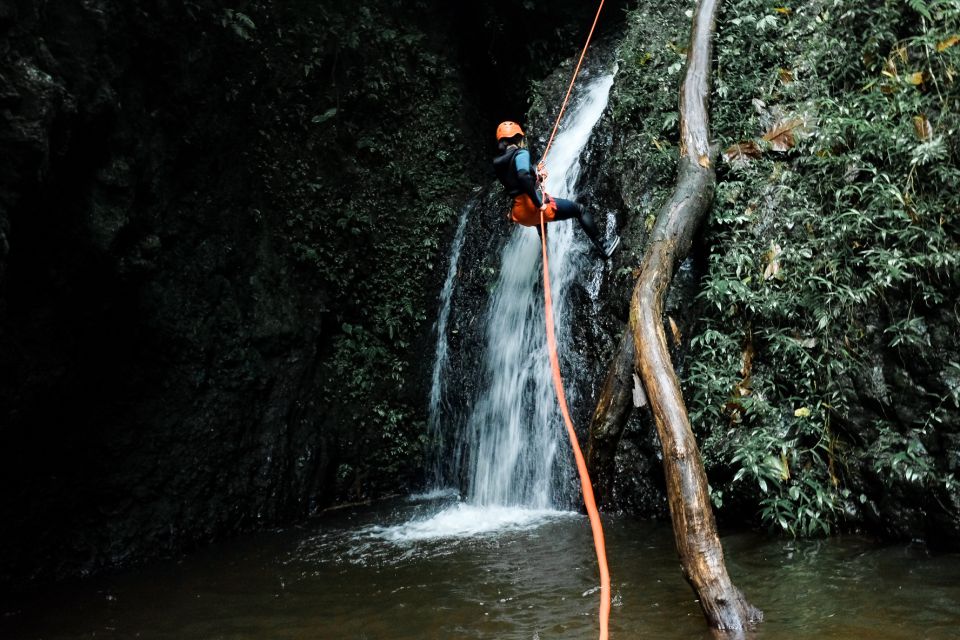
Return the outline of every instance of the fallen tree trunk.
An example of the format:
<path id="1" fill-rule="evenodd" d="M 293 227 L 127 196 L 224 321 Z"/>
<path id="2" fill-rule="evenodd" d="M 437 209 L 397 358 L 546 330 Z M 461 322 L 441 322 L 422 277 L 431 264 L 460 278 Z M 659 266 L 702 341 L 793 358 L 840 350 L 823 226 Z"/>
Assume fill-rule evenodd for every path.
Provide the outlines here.
<path id="1" fill-rule="evenodd" d="M 710 203 L 714 184 L 713 170 L 702 166 L 689 158 L 682 158 L 676 191 L 660 214 L 665 223 L 656 227 L 641 267 L 642 271 L 631 300 L 631 328 L 637 356 L 636 368 L 645 388 L 661 443 L 668 498 L 676 544 L 685 576 L 697 594 L 709 625 L 722 630 L 742 630 L 747 623 L 761 619 L 761 612 L 749 604 L 728 576 L 710 502 L 707 479 L 668 351 L 662 317 L 664 296 L 672 278 L 677 254 L 686 254 L 692 241 L 693 232 Z"/>
<path id="2" fill-rule="evenodd" d="M 634 356 L 634 366 L 640 378 L 653 415 L 663 451 L 663 462 L 676 545 L 685 577 L 696 592 L 709 625 L 720 630 L 742 630 L 748 623 L 760 620 L 763 614 L 749 603 L 728 577 L 710 502 L 706 476 L 668 349 L 663 320 L 664 300 L 677 265 L 689 254 L 695 232 L 709 209 L 715 187 L 714 150 L 709 141 L 708 100 L 715 14 L 720 0 L 700 0 L 693 19 L 685 79 L 680 92 L 680 118 L 681 138 L 678 177 L 674 192 L 658 214 L 631 298 L 630 329 L 634 348 L 630 351 L 621 345 L 604 389 L 603 403 L 595 415 L 594 425 L 607 423 L 606 439 L 618 438 L 624 418 L 619 410 L 628 395 L 623 374 L 626 355 Z M 599 451 L 593 453 L 599 465 L 604 461 Z"/>

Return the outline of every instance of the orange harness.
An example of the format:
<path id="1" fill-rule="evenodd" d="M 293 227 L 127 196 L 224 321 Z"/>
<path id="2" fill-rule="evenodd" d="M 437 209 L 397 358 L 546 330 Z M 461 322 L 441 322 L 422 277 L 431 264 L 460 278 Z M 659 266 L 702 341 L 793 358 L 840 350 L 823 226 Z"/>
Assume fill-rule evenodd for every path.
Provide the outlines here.
<path id="1" fill-rule="evenodd" d="M 541 212 L 529 195 L 522 194 L 515 197 L 510 213 L 510 216 L 513 221 L 524 226 L 532 227 L 540 225 L 541 219 Z M 553 198 L 543 194 L 544 199 L 547 203 L 547 208 L 543 213 L 543 217 L 546 222 L 550 222 L 554 220 L 557 212 L 557 206 L 556 202 Z"/>

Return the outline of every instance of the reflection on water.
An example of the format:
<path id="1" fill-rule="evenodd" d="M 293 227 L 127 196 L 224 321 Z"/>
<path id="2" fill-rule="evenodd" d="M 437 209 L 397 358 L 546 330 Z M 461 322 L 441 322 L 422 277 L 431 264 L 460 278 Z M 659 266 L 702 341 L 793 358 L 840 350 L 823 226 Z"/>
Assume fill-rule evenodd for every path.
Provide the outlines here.
<path id="1" fill-rule="evenodd" d="M 441 493 L 438 500 L 420 500 L 338 512 L 304 528 L 254 536 L 199 553 L 186 560 L 77 583 L 31 597 L 5 598 L 0 609 L 0 638 L 59 640 L 87 638 L 202 639 L 274 639 L 417 640 L 438 638 L 533 639 L 582 639 L 596 636 L 596 572 L 589 531 L 581 515 L 559 512 L 484 513 L 462 506 Z M 766 620 L 751 637 L 759 639 L 943 639 L 960 637 L 960 555 L 931 555 L 919 546 L 878 546 L 858 536 L 802 542 L 766 538 L 747 532 L 722 538 L 731 574 L 752 601 L 765 610 Z M 711 639 L 691 591 L 681 577 L 669 526 L 609 517 L 605 520 L 614 591 L 610 638 Z"/>

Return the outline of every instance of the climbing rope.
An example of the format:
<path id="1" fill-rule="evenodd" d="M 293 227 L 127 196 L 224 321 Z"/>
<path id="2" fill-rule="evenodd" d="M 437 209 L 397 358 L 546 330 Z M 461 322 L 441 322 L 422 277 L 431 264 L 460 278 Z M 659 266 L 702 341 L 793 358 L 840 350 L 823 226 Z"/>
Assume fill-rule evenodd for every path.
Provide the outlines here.
<path id="1" fill-rule="evenodd" d="M 608 622 L 610 610 L 610 577 L 606 557 L 604 535 L 587 468 L 574 428 L 567 404 L 560 370 L 554 326 L 548 262 L 545 234 L 541 233 L 544 279 L 544 288 L 547 340 L 555 390 L 574 454 L 581 484 L 581 488 L 591 527 L 599 567 L 601 599 L 599 615 L 600 623 L 600 640 L 608 640 Z"/>
<path id="2" fill-rule="evenodd" d="M 555 333 L 544 215 L 541 209 L 540 230 L 543 268 L 546 334 L 555 390 L 575 458 L 581 484 L 581 488 L 591 527 L 597 557 L 600 576 L 600 591 L 601 597 L 599 615 L 600 631 L 599 640 L 608 640 L 608 623 L 611 604 L 610 577 L 606 557 L 604 536 L 599 514 L 595 501 L 590 478 L 567 405 L 559 362 Z M 588 36 L 573 74 L 554 127 L 541 160 L 545 160 L 553 142 L 599 18 L 604 2 L 601 0 Z"/>
<path id="3" fill-rule="evenodd" d="M 576 67 L 572 76 L 559 113 L 542 157 L 541 161 L 545 160 L 549 152 L 557 132 L 561 120 L 570 97 L 583 61 L 591 40 L 605 1 L 601 0 L 588 36 L 577 63 Z"/>

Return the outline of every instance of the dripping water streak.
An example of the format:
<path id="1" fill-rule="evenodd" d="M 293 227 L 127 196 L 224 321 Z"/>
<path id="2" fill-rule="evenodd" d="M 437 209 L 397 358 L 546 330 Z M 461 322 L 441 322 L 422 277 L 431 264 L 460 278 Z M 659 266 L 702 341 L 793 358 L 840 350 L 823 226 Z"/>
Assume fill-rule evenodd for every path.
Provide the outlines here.
<path id="1" fill-rule="evenodd" d="M 463 246 L 469 213 L 474 205 L 473 201 L 463 208 L 450 253 L 450 260 L 445 282 L 440 295 L 440 308 L 436 325 L 437 338 L 431 388 L 429 400 L 429 432 L 431 440 L 441 451 L 447 449 L 443 445 L 443 435 L 441 417 L 447 412 L 448 406 L 446 399 L 446 383 L 449 366 L 449 345 L 447 337 L 447 327 L 451 311 L 451 301 L 458 270 L 459 257 Z M 438 489 L 442 481 L 442 465 L 436 459 L 433 471 L 433 486 Z"/>

